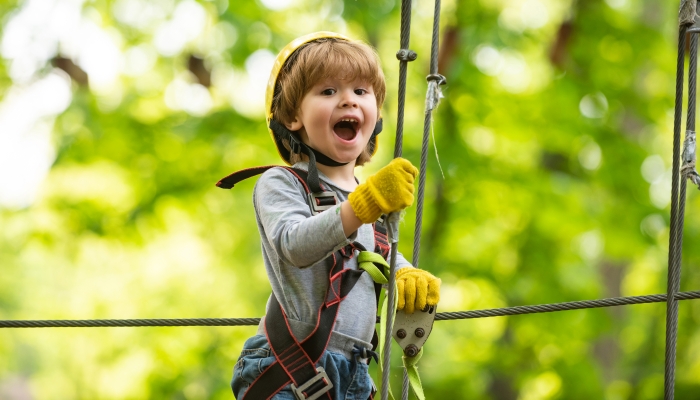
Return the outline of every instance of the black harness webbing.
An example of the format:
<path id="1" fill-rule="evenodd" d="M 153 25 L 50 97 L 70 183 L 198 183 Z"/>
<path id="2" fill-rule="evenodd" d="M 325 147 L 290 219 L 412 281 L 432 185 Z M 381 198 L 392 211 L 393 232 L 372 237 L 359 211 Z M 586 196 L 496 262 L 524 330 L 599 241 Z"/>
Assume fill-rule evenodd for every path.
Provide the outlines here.
<path id="1" fill-rule="evenodd" d="M 305 179 L 303 179 L 300 173 L 306 178 L 306 171 L 278 165 L 268 165 L 266 166 L 261 166 L 249 168 L 237 171 L 223 178 L 217 182 L 216 186 L 225 189 L 231 189 L 238 183 L 251 177 L 259 175 L 272 168 L 283 168 L 293 173 L 304 187 L 307 194 L 310 191 Z"/>
<path id="2" fill-rule="evenodd" d="M 344 269 L 345 261 L 354 256 L 354 250 L 366 250 L 358 243 L 354 243 L 340 249 L 331 255 L 332 265 L 328 272 L 329 283 L 325 299 L 319 309 L 315 328 L 307 337 L 300 341 L 293 335 L 287 316 L 273 293 L 270 299 L 270 307 L 265 318 L 265 333 L 276 361 L 261 373 L 245 392 L 242 399 L 268 399 L 290 384 L 297 398 L 310 400 L 321 398 L 333 400 L 329 392 L 333 386 L 322 367 L 315 367 L 328 346 L 341 302 L 350 292 L 364 271 Z M 230 189 L 243 180 L 263 173 L 269 169 L 280 166 L 273 165 L 250 168 L 235 172 L 217 182 L 218 187 Z M 375 251 L 387 259 L 389 252 L 389 245 L 385 227 L 379 221 L 373 225 L 375 240 Z M 308 176 L 307 171 L 281 166 L 289 171 L 299 180 L 308 196 L 311 192 L 307 183 Z M 309 197 L 312 213 L 319 206 L 334 206 L 337 198 L 330 205 L 328 197 Z M 375 283 L 375 291 L 378 303 L 381 286 Z M 376 348 L 377 338 L 376 330 L 371 344 Z"/>

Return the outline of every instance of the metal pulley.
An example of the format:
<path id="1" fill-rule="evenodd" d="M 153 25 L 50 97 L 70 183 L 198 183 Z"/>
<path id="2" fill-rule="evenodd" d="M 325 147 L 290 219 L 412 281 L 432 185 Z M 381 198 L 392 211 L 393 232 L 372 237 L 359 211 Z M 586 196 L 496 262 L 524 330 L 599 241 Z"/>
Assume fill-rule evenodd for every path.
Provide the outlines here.
<path id="1" fill-rule="evenodd" d="M 400 345 L 406 357 L 414 357 L 418 354 L 428 338 L 432 330 L 436 312 L 436 306 L 429 306 L 422 310 L 409 314 L 401 310 L 396 312 L 394 324 L 393 335 L 394 340 Z"/>

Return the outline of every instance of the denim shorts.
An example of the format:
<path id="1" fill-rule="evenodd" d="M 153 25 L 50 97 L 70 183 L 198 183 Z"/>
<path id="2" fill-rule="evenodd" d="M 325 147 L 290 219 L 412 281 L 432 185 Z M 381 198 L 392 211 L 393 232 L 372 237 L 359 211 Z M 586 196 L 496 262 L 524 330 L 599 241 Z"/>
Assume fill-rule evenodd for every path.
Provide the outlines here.
<path id="1" fill-rule="evenodd" d="M 368 365 L 361 359 L 357 357 L 353 360 L 347 359 L 343 354 L 325 351 L 317 365 L 323 367 L 334 387 L 330 390 L 333 400 L 365 400 L 369 399 L 373 384 L 368 372 Z M 231 385 L 235 398 L 240 399 L 253 381 L 269 366 L 275 362 L 275 358 L 264 335 L 256 335 L 246 341 L 240 356 L 235 366 Z M 297 400 L 288 384 L 284 389 L 277 393 L 272 400 Z"/>

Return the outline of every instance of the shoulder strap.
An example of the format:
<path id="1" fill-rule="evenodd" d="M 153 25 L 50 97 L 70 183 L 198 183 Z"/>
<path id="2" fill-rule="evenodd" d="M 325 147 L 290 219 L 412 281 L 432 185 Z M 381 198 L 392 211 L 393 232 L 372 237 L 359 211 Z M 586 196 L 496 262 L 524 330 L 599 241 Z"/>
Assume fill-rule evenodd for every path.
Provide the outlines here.
<path id="1" fill-rule="evenodd" d="M 231 189 L 238 183 L 249 178 L 262 174 L 272 168 L 283 168 L 293 173 L 303 186 L 306 192 L 309 193 L 309 188 L 304 178 L 299 175 L 299 171 L 304 172 L 304 171 L 285 166 L 273 165 L 268 165 L 266 166 L 261 166 L 244 169 L 234 172 L 218 181 L 215 186 L 224 189 Z"/>
<path id="2" fill-rule="evenodd" d="M 382 214 L 382 217 L 373 224 L 374 235 L 375 239 L 375 247 L 374 252 L 379 254 L 386 260 L 388 259 L 390 250 L 390 245 L 388 239 L 387 230 L 384 223 L 386 216 Z"/>
<path id="3" fill-rule="evenodd" d="M 320 191 L 314 192 L 309 189 L 310 185 L 304 184 L 307 195 L 307 200 L 313 216 L 334 206 L 339 203 L 339 200 L 336 193 L 331 189 L 327 189 L 319 182 L 319 187 Z M 300 169 L 292 168 L 287 168 L 303 182 L 307 182 L 309 177 L 308 172 Z"/>
<path id="4" fill-rule="evenodd" d="M 326 189 L 318 182 L 319 191 L 312 191 L 308 182 L 309 176 L 308 172 L 301 169 L 284 166 L 274 165 L 268 165 L 239 170 L 221 179 L 215 186 L 225 189 L 231 189 L 238 183 L 244 180 L 261 174 L 272 168 L 284 168 L 294 175 L 302 185 L 307 196 L 307 202 L 311 210 L 313 216 L 332 207 L 339 203 L 339 200 L 336 193 L 330 189 Z"/>

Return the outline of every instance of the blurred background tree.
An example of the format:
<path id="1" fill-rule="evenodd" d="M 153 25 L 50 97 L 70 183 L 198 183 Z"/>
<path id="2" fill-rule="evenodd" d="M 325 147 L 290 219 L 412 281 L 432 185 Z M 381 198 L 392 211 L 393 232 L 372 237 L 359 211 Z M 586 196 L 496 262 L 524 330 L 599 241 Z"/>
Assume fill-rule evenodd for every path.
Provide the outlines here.
<path id="1" fill-rule="evenodd" d="M 280 162 L 264 125 L 263 92 L 275 53 L 294 37 L 316 30 L 334 30 L 369 42 L 380 51 L 390 92 L 383 113 L 386 122 L 375 161 L 357 172 L 361 179 L 384 165 L 393 154 L 399 41 L 399 0 L 9 0 L 0 4 L 0 319 L 260 317 L 270 290 L 262 264 L 251 202 L 252 180 L 227 193 L 214 187 L 216 180 L 236 169 Z M 435 144 L 442 170 L 431 152 L 420 265 L 444 279 L 440 312 L 665 292 L 670 196 L 672 126 L 678 3 L 649 0 L 443 0 L 440 70 L 449 80 L 435 123 Z M 663 391 L 665 304 L 437 323 L 420 366 L 428 398 L 513 399 L 658 399 Z M 0 331 L 0 399 L 229 399 L 232 369 L 244 340 L 255 333 L 255 327 L 8 329 Z M 404 156 L 418 164 L 434 2 L 415 0 L 411 46 L 420 58 L 410 65 Z M 681 302 L 676 395 L 678 399 L 696 398 L 700 385 L 700 301 Z M 700 198 L 689 188 L 682 290 L 699 289 L 700 237 Z M 401 232 L 401 252 L 411 255 L 415 207 L 407 213 Z M 401 379 L 398 358 L 393 378 Z"/>

